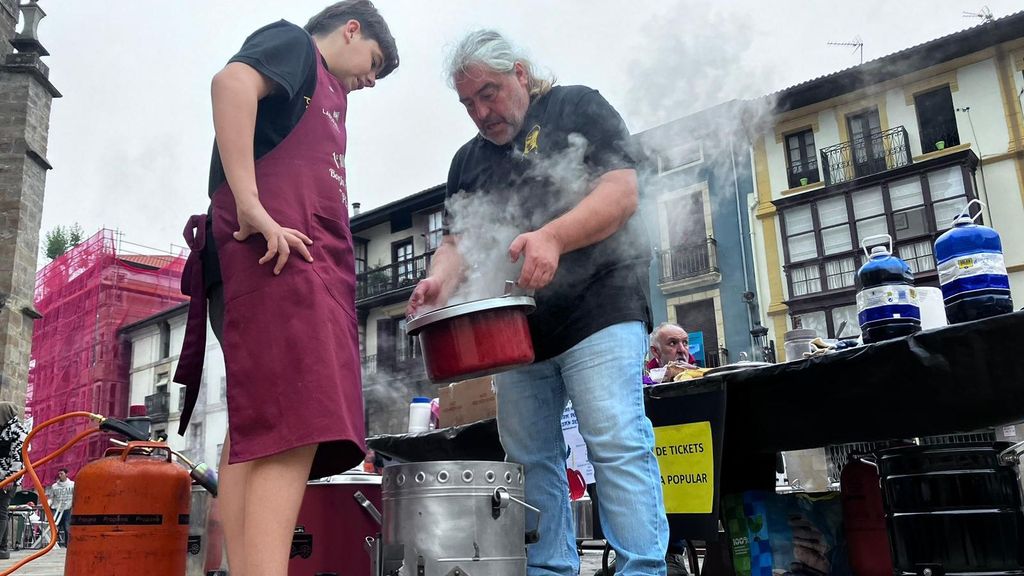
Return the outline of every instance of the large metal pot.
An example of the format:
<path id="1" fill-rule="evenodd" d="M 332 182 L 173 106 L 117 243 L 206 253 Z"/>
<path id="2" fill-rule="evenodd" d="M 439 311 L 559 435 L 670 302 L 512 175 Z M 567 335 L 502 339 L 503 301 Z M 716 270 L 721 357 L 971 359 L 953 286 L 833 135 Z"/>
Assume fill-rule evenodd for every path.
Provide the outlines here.
<path id="1" fill-rule="evenodd" d="M 383 549 L 382 566 L 385 572 L 397 562 L 387 555 L 399 555 L 406 574 L 421 574 L 425 576 L 522 576 L 526 574 L 525 520 L 524 483 L 522 466 L 514 463 L 479 461 L 440 461 L 389 466 L 384 469 L 382 491 L 383 517 L 382 539 Z"/>
<path id="2" fill-rule="evenodd" d="M 533 363 L 534 352 L 526 315 L 536 307 L 533 297 L 508 295 L 449 306 L 423 314 L 409 321 L 407 331 L 409 335 L 418 335 L 428 377 L 432 382 L 442 383 L 495 373 L 512 367 Z"/>
<path id="3" fill-rule="evenodd" d="M 877 456 L 896 573 L 923 574 L 925 568 L 941 567 L 942 573 L 1024 574 L 1024 554 L 1020 545 L 1024 538 L 1024 517 L 1014 457 L 1007 458 L 1004 443 L 971 443 L 897 447 L 883 450 Z"/>

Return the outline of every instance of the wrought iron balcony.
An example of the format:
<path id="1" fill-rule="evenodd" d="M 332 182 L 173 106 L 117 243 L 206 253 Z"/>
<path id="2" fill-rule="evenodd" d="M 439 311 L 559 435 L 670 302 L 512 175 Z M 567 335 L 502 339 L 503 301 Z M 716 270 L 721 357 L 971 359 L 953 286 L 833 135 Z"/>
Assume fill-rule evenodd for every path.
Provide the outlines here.
<path id="1" fill-rule="evenodd" d="M 155 421 L 166 420 L 169 414 L 170 392 L 158 392 L 154 394 L 146 396 L 144 401 L 147 415 Z"/>
<path id="2" fill-rule="evenodd" d="M 364 375 L 376 374 L 377 370 L 377 355 L 368 355 L 361 358 L 361 362 L 362 370 Z"/>
<path id="3" fill-rule="evenodd" d="M 356 300 L 360 301 L 411 287 L 426 276 L 429 265 L 430 254 L 417 256 L 411 259 L 372 269 L 356 276 Z"/>
<path id="4" fill-rule="evenodd" d="M 678 246 L 667 250 L 657 250 L 657 256 L 661 266 L 660 284 L 698 277 L 707 274 L 719 272 L 717 261 L 717 245 L 714 238 L 708 237 L 704 243 Z"/>
<path id="5" fill-rule="evenodd" d="M 704 358 L 703 367 L 708 368 L 712 368 L 722 366 L 728 363 L 728 350 L 724 348 L 719 348 L 712 350 L 706 349 L 704 352 Z"/>
<path id="6" fill-rule="evenodd" d="M 912 161 L 907 131 L 902 125 L 888 130 L 863 136 L 847 142 L 825 148 L 820 151 L 826 186 L 843 183 L 862 177 L 909 165 Z"/>

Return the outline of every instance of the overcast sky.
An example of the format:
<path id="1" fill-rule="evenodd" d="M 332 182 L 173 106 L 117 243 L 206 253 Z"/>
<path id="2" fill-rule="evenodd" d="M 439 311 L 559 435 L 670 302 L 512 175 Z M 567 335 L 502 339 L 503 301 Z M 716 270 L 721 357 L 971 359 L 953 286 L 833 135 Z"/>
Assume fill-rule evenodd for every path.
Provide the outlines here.
<path id="1" fill-rule="evenodd" d="M 478 0 L 377 0 L 398 44 L 401 67 L 371 90 L 354 93 L 349 100 L 347 165 L 350 200 L 370 209 L 443 182 L 454 151 L 476 131 L 440 72 L 444 53 L 465 32 L 478 27 L 496 27 L 528 50 L 535 62 L 554 73 L 561 84 L 585 84 L 600 90 L 636 132 L 732 98 L 753 98 L 860 62 L 852 48 L 829 47 L 826 43 L 863 39 L 865 61 L 980 23 L 962 12 L 980 12 L 985 2 L 997 18 L 1022 8 L 1010 0 L 933 0 L 821 2 L 812 0 L 654 1 L 515 0 L 502 3 Z M 197 0 L 39 1 L 48 14 L 39 27 L 40 40 L 49 51 L 50 79 L 64 97 L 53 102 L 48 157 L 54 168 L 47 176 L 42 230 L 78 221 L 89 235 L 102 227 L 119 229 L 128 241 L 165 250 L 182 244 L 181 230 L 188 215 L 206 210 L 208 168 L 213 135 L 209 96 L 210 80 L 254 29 L 282 18 L 301 25 L 329 2 L 325 0 Z"/>

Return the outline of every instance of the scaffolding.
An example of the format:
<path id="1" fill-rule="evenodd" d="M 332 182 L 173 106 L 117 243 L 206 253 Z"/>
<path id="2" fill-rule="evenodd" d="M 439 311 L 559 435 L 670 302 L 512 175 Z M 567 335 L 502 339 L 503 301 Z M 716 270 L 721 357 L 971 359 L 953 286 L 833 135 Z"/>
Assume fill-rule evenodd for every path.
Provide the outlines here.
<path id="1" fill-rule="evenodd" d="M 27 394 L 27 413 L 37 424 L 61 414 L 80 410 L 121 418 L 128 416 L 130 346 L 118 331 L 121 327 L 165 310 L 187 300 L 180 292 L 180 280 L 185 261 L 183 253 L 130 253 L 116 231 L 104 229 L 49 263 L 36 276 L 35 305 L 43 317 L 35 322 Z M 41 476 L 45 483 L 53 482 L 59 468 L 67 468 L 73 476 L 86 462 L 102 456 L 107 446 L 104 438 L 92 436 L 47 465 Z M 48 454 L 89 424 L 82 421 L 66 421 L 51 428 L 32 443 L 34 454 Z"/>

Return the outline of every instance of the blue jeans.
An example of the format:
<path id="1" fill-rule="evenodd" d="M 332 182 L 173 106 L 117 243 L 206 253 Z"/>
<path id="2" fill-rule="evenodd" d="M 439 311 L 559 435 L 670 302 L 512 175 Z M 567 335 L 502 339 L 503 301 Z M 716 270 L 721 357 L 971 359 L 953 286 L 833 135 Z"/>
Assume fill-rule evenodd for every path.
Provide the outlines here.
<path id="1" fill-rule="evenodd" d="M 539 522 L 540 541 L 528 547 L 528 576 L 575 576 L 580 571 L 565 466 L 566 455 L 560 420 L 567 401 L 571 399 L 595 474 L 599 493 L 599 511 L 605 536 L 617 553 L 617 574 L 624 576 L 664 576 L 668 529 L 663 503 L 659 469 L 653 450 L 654 438 L 651 424 L 644 412 L 642 365 L 648 341 L 642 322 L 627 322 L 601 329 L 559 356 L 495 376 L 499 435 L 508 460 L 525 466 L 525 500 L 541 510 Z M 527 529 L 532 528 L 536 519 L 532 512 L 527 518 Z"/>

